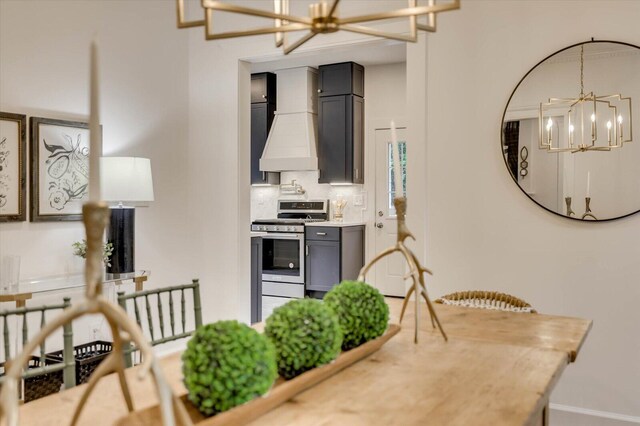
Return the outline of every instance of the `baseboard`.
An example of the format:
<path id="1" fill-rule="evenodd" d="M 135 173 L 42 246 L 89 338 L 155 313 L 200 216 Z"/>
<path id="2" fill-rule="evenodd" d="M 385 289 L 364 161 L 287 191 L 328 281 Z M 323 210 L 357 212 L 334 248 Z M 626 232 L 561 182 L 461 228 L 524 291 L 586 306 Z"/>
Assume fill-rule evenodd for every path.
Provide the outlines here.
<path id="1" fill-rule="evenodd" d="M 595 424 L 605 426 L 620 426 L 634 424 L 640 424 L 640 417 L 627 415 L 611 412 L 602 411 L 583 408 L 551 403 L 550 405 L 551 413 L 551 424 L 555 426 L 565 426 L 560 422 L 553 422 L 554 415 L 553 410 L 557 411 L 558 417 L 569 418 L 565 415 L 561 415 L 561 413 L 570 413 L 576 416 L 570 416 L 575 420 L 567 423 L 572 425 Z M 586 420 L 590 417 L 590 421 Z"/>

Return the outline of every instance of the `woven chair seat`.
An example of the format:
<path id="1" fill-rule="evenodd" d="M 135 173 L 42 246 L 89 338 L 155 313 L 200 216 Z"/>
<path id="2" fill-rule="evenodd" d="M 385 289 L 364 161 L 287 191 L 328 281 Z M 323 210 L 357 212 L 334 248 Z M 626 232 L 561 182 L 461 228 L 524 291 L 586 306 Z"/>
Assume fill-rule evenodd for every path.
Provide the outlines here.
<path id="1" fill-rule="evenodd" d="M 450 305 L 484 309 L 496 310 L 512 312 L 527 313 L 537 313 L 537 311 L 528 303 L 523 300 L 511 295 L 499 292 L 485 291 L 464 291 L 452 293 L 435 300 L 435 303 Z"/>

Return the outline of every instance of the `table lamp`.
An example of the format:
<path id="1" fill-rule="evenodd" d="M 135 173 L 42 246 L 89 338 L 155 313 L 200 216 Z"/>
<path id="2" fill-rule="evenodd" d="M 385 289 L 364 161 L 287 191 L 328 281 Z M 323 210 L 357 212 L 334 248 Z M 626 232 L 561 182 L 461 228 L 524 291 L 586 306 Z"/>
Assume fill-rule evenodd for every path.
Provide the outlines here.
<path id="1" fill-rule="evenodd" d="M 145 205 L 149 202 L 154 201 L 154 193 L 150 160 L 145 158 L 127 157 L 101 157 L 102 198 L 111 205 L 110 225 L 107 234 L 107 241 L 113 245 L 113 252 L 106 272 L 114 278 L 120 278 L 135 272 L 135 207 Z"/>

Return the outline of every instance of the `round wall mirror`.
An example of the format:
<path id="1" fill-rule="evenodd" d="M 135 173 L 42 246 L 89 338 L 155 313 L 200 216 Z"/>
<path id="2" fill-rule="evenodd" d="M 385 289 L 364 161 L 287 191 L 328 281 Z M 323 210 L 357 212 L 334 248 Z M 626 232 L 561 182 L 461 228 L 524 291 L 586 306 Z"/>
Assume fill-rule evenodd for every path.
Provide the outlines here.
<path id="1" fill-rule="evenodd" d="M 640 47 L 628 43 L 609 41 L 589 41 L 567 47 L 543 59 L 524 76 L 511 94 L 503 115 L 501 147 L 508 172 L 519 187 L 530 199 L 550 212 L 575 220 L 598 221 L 617 219 L 640 211 L 640 127 L 634 135 L 634 125 L 640 126 Z"/>

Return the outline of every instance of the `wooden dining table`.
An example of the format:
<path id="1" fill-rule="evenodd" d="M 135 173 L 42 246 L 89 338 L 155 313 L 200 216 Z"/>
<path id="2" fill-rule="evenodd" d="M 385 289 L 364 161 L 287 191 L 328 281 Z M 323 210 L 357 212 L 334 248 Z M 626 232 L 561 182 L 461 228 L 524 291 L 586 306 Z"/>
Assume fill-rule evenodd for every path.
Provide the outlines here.
<path id="1" fill-rule="evenodd" d="M 576 359 L 591 327 L 591 320 L 540 314 L 516 313 L 439 305 L 435 308 L 449 338 L 447 342 L 432 328 L 425 305 L 420 306 L 419 343 L 413 344 L 413 303 L 410 303 L 400 332 L 375 353 L 300 394 L 254 421 L 251 425 L 436 425 L 548 425 L 548 405 L 550 394 L 567 366 Z M 128 413 L 115 376 L 111 375 L 101 379 L 84 410 L 79 423 L 93 426 L 117 424 L 128 425 L 154 424 Z M 67 424 L 86 384 L 25 404 L 20 408 L 21 424 L 30 425 Z M 156 405 L 157 399 L 150 379 L 138 380 L 136 366 L 126 372 L 137 412 Z M 159 359 L 168 381 L 177 395 L 187 394 L 182 382 L 180 354 L 176 353 Z M 402 300 L 388 298 L 392 321 L 396 323 Z"/>

